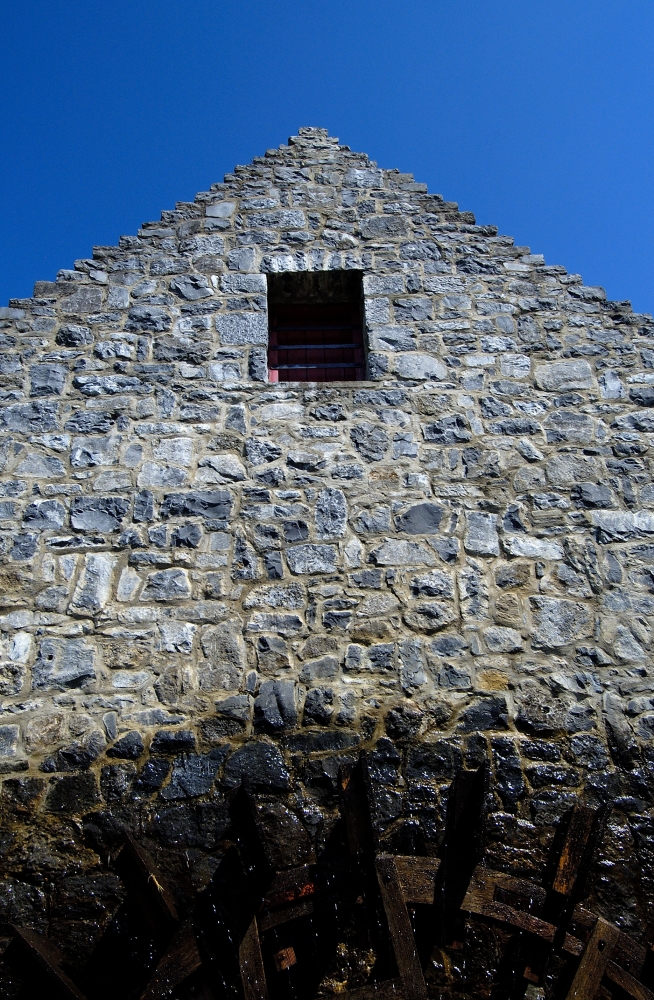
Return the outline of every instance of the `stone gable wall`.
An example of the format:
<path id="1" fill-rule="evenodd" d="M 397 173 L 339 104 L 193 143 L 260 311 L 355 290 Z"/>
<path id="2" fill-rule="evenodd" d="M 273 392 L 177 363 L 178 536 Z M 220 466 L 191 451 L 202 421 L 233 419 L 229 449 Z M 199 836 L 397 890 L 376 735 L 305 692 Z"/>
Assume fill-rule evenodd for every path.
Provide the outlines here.
<path id="1" fill-rule="evenodd" d="M 2 555 L 0 771 L 10 775 L 8 797 L 30 787 L 49 813 L 95 811 L 115 798 L 117 780 L 130 801 L 201 803 L 249 774 L 257 787 L 300 794 L 309 826 L 341 753 L 364 747 L 410 746 L 407 781 L 425 789 L 451 776 L 453 756 L 488 754 L 502 791 L 497 807 L 515 815 L 526 796 L 539 822 L 550 823 L 581 789 L 600 799 L 631 773 L 625 796 L 642 812 L 654 730 L 651 660 L 654 565 L 654 488 L 649 448 L 654 439 L 654 322 L 511 241 L 397 171 L 383 170 L 317 128 L 306 130 L 140 230 L 36 287 L 34 297 L 0 309 L 0 544 Z M 266 384 L 266 273 L 346 269 L 363 271 L 368 382 L 327 385 Z M 385 823 L 421 809 L 396 791 L 385 796 Z"/>

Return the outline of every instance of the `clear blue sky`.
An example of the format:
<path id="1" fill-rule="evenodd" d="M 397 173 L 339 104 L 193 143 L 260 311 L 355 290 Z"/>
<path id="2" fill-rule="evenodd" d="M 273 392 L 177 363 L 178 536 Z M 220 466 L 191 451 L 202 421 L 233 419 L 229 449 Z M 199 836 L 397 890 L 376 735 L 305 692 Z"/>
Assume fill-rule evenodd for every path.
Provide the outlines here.
<path id="1" fill-rule="evenodd" d="M 0 196 L 0 301 L 31 294 L 35 279 L 53 279 L 58 269 L 90 255 L 92 244 L 112 244 L 179 200 L 189 199 L 233 168 L 283 141 L 301 125 L 322 125 L 354 149 L 365 151 L 381 165 L 412 172 L 436 192 L 554 262 L 605 288 L 612 299 L 630 299 L 637 310 L 654 312 L 654 3 L 650 0 L 271 0 L 93 0 L 72 5 L 61 0 L 1 1 L 0 6 Z"/>

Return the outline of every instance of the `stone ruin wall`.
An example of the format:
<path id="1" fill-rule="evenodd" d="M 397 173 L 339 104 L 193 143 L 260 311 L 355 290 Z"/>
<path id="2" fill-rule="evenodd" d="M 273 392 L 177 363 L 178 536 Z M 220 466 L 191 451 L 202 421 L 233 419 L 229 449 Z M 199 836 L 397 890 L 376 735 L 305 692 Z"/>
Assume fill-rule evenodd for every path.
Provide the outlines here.
<path id="1" fill-rule="evenodd" d="M 119 892 L 84 833 L 108 842 L 121 822 L 149 839 L 153 850 L 185 849 L 195 888 L 214 870 L 226 821 L 225 797 L 245 773 L 258 793 L 277 796 L 278 821 L 320 848 L 333 824 L 337 764 L 367 747 L 375 781 L 379 824 L 390 842 L 419 827 L 431 850 L 442 834 L 444 789 L 458 766 L 490 761 L 496 864 L 520 873 L 542 866 L 553 825 L 572 802 L 617 798 L 599 882 L 600 906 L 625 927 L 642 928 L 649 918 L 654 707 L 651 658 L 654 567 L 654 410 L 654 322 L 486 226 L 399 171 L 382 169 L 317 128 L 307 129 L 113 247 L 103 247 L 0 311 L 2 629 L 0 748 L 4 893 L 0 920 L 26 922 L 82 949 Z M 331 270 L 362 271 L 368 382 L 332 384 L 267 383 L 267 274 Z"/>

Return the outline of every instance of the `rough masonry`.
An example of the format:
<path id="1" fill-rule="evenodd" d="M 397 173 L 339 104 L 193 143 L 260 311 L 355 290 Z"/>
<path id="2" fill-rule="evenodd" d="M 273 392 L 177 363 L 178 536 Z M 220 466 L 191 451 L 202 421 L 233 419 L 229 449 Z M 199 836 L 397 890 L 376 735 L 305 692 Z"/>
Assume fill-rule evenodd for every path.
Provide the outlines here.
<path id="1" fill-rule="evenodd" d="M 45 927 L 74 955 L 83 953 L 121 894 L 85 833 L 109 843 L 117 823 L 130 825 L 156 849 L 186 848 L 191 874 L 178 874 L 179 885 L 205 883 L 218 861 L 228 795 L 244 775 L 291 829 L 320 849 L 335 814 L 334 783 L 339 762 L 367 747 L 376 770 L 380 827 L 392 841 L 419 827 L 431 850 L 442 834 L 443 789 L 458 766 L 490 761 L 498 862 L 517 872 L 543 865 L 554 823 L 580 797 L 591 804 L 617 797 L 598 889 L 609 918 L 641 930 L 651 918 L 653 741 L 652 614 L 654 607 L 654 321 L 486 226 L 397 170 L 384 170 L 319 129 L 309 128 L 143 228 L 34 287 L 34 296 L 0 309 L 0 525 L 2 632 L 0 735 L 5 893 L 0 918 Z M 361 271 L 368 381 L 320 385 L 267 382 L 267 276 L 278 272 Z"/>

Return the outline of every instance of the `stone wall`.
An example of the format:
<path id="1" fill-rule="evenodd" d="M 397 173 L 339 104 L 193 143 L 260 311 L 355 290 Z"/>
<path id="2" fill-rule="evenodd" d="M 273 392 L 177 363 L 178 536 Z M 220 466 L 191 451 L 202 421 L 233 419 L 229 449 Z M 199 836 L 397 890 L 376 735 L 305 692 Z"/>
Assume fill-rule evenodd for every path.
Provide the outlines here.
<path id="1" fill-rule="evenodd" d="M 341 756 L 368 747 L 379 757 L 379 823 L 393 835 L 414 823 L 435 844 L 442 830 L 442 787 L 458 764 L 491 761 L 499 841 L 549 828 L 579 795 L 592 802 L 618 796 L 623 810 L 613 832 L 648 842 L 654 731 L 651 653 L 654 570 L 654 488 L 649 447 L 654 441 L 654 322 L 504 237 L 398 171 L 384 170 L 316 128 L 301 133 L 114 246 L 103 247 L 0 311 L 0 544 L 2 560 L 0 771 L 5 774 L 6 875 L 35 926 L 48 908 L 23 869 L 30 851 L 55 881 L 71 868 L 93 869 L 98 857 L 80 844 L 80 817 L 105 833 L 117 816 L 164 844 L 211 855 L 220 839 L 225 794 L 247 773 L 258 790 L 277 793 L 318 843 L 329 827 L 336 769 Z M 327 385 L 267 384 L 267 273 L 362 271 L 368 382 Z M 646 913 L 632 885 L 620 919 L 642 924 Z M 530 867 L 523 841 L 506 865 Z"/>

